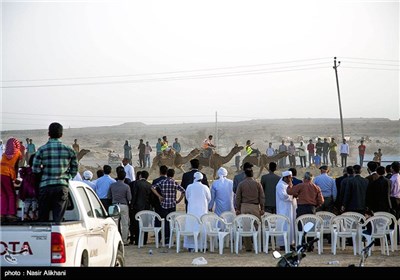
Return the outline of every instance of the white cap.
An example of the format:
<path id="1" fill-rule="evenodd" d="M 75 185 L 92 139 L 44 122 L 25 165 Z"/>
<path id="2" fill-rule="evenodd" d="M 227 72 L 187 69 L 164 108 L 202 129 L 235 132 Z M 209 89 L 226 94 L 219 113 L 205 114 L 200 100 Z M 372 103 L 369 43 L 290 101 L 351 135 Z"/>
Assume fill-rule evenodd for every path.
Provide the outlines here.
<path id="1" fill-rule="evenodd" d="M 195 173 L 194 174 L 194 181 L 199 181 L 203 179 L 203 174 L 201 172 L 197 172 Z"/>
<path id="2" fill-rule="evenodd" d="M 282 173 L 282 177 L 291 176 L 292 176 L 292 172 L 290 171 L 285 171 L 283 172 Z"/>
<path id="3" fill-rule="evenodd" d="M 83 172 L 83 178 L 87 180 L 91 180 L 93 177 L 93 173 L 89 170 L 87 170 Z"/>
<path id="4" fill-rule="evenodd" d="M 218 176 L 221 177 L 226 177 L 228 174 L 227 170 L 223 167 L 220 167 L 217 172 Z"/>

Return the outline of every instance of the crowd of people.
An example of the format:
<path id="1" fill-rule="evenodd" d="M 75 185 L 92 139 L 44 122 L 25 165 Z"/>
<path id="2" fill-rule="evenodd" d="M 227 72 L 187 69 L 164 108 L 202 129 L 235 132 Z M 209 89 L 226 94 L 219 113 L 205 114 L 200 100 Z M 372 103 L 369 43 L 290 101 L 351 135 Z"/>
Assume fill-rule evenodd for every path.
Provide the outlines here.
<path id="1" fill-rule="evenodd" d="M 348 145 L 345 138 L 338 148 L 344 175 L 334 179 L 329 175 L 328 154 L 331 161 L 331 166 L 337 166 L 334 153 L 337 146 L 332 137 L 331 141 L 318 139 L 314 146 L 311 139 L 306 147 L 302 141 L 299 147 L 294 147 L 293 141 L 286 147 L 283 140 L 277 151 L 289 153 L 289 170 L 285 169 L 286 165 L 284 161 L 270 162 L 268 173 L 263 175 L 260 180 L 255 180 L 253 172 L 253 164 L 246 162 L 241 166 L 242 171 L 235 175 L 233 180 L 227 179 L 228 171 L 223 166 L 217 170 L 218 178 L 210 183 L 205 174 L 199 170 L 199 158 L 190 160 L 191 170 L 183 174 L 180 183 L 175 178 L 175 170 L 163 165 L 159 167 L 159 177 L 149 182 L 149 173 L 145 169 L 149 162 L 147 155 L 149 143 L 140 139 L 138 148 L 140 168 L 136 173 L 132 163 L 132 149 L 127 139 L 124 145 L 124 157 L 121 165 L 116 168 L 116 178 L 111 178 L 112 168 L 109 164 L 100 169 L 95 180 L 92 171 L 85 170 L 82 176 L 78 175 L 78 159 L 79 145 L 76 138 L 72 147 L 62 143 L 63 127 L 58 123 L 51 123 L 48 130 L 49 141 L 37 149 L 31 139 L 27 139 L 27 146 L 22 149 L 21 141 L 15 138 L 8 139 L 4 148 L 1 161 L 1 221 L 16 221 L 17 199 L 24 201 L 24 220 L 48 221 L 52 211 L 52 221 L 62 221 L 67 205 L 69 180 L 82 180 L 93 188 L 106 210 L 113 204 L 118 204 L 121 210 L 120 229 L 125 245 L 138 244 L 139 225 L 135 218 L 136 214 L 143 210 L 153 210 L 165 219 L 169 213 L 176 211 L 177 204 L 184 199 L 186 212 L 199 218 L 203 215 L 212 212 L 218 215 L 228 211 L 238 214 L 252 214 L 260 218 L 265 212 L 281 214 L 290 218 L 292 228 L 296 218 L 304 214 L 314 214 L 318 211 L 327 211 L 337 214 L 349 211 L 362 213 L 378 211 L 390 212 L 400 219 L 400 181 L 399 172 L 400 164 L 396 161 L 385 167 L 380 165 L 381 153 L 377 155 L 377 160 L 368 162 L 367 167 L 369 175 L 363 179 L 361 172 L 366 148 L 361 140 L 359 148 L 359 164 L 347 165 Z M 298 149 L 302 167 L 306 165 L 306 150 L 309 156 L 309 164 L 314 163 L 319 168 L 320 174 L 314 178 L 310 172 L 305 172 L 303 178 L 297 179 L 296 161 L 292 156 Z M 160 155 L 182 151 L 177 137 L 171 147 L 165 135 L 159 141 Z M 248 156 L 260 156 L 260 152 L 249 139 L 244 149 Z M 214 146 L 211 135 L 203 141 L 203 149 L 205 153 L 211 153 Z M 193 238 L 185 237 L 184 246 L 190 251 L 194 250 Z M 169 244 L 169 224 L 165 223 L 165 243 Z M 251 241 L 245 237 L 244 242 L 246 251 L 252 251 Z M 275 152 L 270 142 L 266 154 Z M 280 176 L 274 173 L 280 166 L 284 168 Z M 294 228 L 291 232 L 290 242 L 294 243 Z M 317 156 L 322 156 L 322 163 L 316 163 Z M 15 185 L 21 186 L 17 197 Z M 28 162 L 20 168 L 20 161 Z M 278 240 L 278 245 L 283 246 L 283 240 Z M 200 249 L 204 244 L 200 241 Z M 143 243 L 147 242 L 146 235 Z"/>

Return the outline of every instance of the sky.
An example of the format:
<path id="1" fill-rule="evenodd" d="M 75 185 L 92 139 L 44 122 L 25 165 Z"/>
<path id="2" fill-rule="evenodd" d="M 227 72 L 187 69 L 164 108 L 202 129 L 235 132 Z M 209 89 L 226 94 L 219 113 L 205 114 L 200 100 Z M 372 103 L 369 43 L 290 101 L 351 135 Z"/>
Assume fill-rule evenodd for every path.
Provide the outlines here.
<path id="1" fill-rule="evenodd" d="M 94 1 L 1 1 L 1 130 L 46 129 L 50 123 L 56 121 L 67 127 L 116 125 L 128 122 L 141 122 L 147 124 L 214 122 L 216 118 L 222 122 L 258 119 L 315 118 L 339 118 L 338 94 L 334 68 L 334 56 L 341 64 L 337 67 L 343 118 L 385 118 L 399 120 L 399 1 L 318 1 L 192 0 Z"/>

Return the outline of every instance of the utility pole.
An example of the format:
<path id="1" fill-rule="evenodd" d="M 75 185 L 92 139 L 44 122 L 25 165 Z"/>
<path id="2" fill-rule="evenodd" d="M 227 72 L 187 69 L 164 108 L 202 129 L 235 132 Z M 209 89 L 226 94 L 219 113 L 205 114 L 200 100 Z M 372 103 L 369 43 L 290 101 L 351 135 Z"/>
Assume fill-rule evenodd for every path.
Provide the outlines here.
<path id="1" fill-rule="evenodd" d="M 215 150 L 217 153 L 218 145 L 218 123 L 217 114 L 217 110 L 215 113 L 215 145 L 216 145 Z"/>
<path id="2" fill-rule="evenodd" d="M 339 107 L 340 115 L 341 129 L 342 139 L 344 139 L 344 132 L 343 119 L 341 103 L 340 91 L 339 87 L 339 83 L 337 69 L 340 65 L 340 61 L 338 61 L 338 64 L 336 60 L 338 58 L 334 57 L 334 65 L 333 67 L 335 71 L 336 79 L 337 88 L 338 98 Z"/>

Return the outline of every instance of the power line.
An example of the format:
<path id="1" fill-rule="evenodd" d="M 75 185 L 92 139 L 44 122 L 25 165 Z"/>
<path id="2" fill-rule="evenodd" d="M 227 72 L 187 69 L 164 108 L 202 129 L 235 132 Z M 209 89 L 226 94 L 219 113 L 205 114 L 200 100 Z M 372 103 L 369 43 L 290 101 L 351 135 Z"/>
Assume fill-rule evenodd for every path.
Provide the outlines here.
<path id="1" fill-rule="evenodd" d="M 341 67 L 343 68 L 347 68 L 362 69 L 378 70 L 394 71 L 399 71 L 400 69 L 391 69 L 379 68 L 363 67 L 358 67 L 346 66 Z"/>
<path id="2" fill-rule="evenodd" d="M 364 60 L 382 61 L 400 62 L 399 60 L 392 60 L 384 59 L 368 58 L 364 58 L 348 57 L 342 57 L 340 58 L 349 59 Z"/>
<path id="3" fill-rule="evenodd" d="M 307 59 L 287 61 L 258 64 L 247 65 L 231 66 L 224 67 L 206 68 L 191 70 L 170 71 L 164 72 L 143 73 L 135 74 L 113 75 L 95 76 L 81 77 L 59 78 L 34 79 L 29 79 L 9 80 L 1 81 L 4 82 L 21 82 L 42 81 L 68 80 L 94 79 L 103 78 L 115 78 L 132 77 L 137 76 L 158 75 L 162 75 L 173 74 L 184 73 L 197 72 L 210 71 L 242 68 L 257 67 L 271 65 L 281 64 L 285 64 L 309 61 L 321 60 L 325 59 L 329 59 L 329 56 L 324 58 L 319 58 Z"/>
<path id="4" fill-rule="evenodd" d="M 40 116 L 65 117 L 87 117 L 92 118 L 90 117 L 97 118 L 147 118 L 167 118 L 172 117 L 176 118 L 183 117 L 181 118 L 196 117 L 209 117 L 209 115 L 199 115 L 193 116 L 195 115 L 185 116 L 180 115 L 168 116 L 163 115 L 153 116 L 111 116 L 99 115 L 95 116 L 81 115 L 71 115 L 53 114 L 55 115 L 49 114 L 30 113 L 10 112 L 0 112 L 3 114 L 24 115 Z"/>
<path id="5" fill-rule="evenodd" d="M 217 78 L 224 77 L 239 76 L 258 75 L 263 74 L 284 72 L 301 71 L 317 69 L 326 68 L 330 68 L 327 66 L 322 67 L 314 67 L 294 69 L 282 70 L 275 71 L 253 70 L 244 71 L 238 72 L 232 72 L 222 73 L 208 74 L 188 76 L 182 76 L 161 78 L 157 78 L 137 80 L 113 81 L 93 82 L 81 83 L 59 84 L 53 84 L 31 85 L 3 86 L 0 88 L 27 88 L 50 87 L 61 87 L 72 86 L 95 85 L 117 84 L 134 83 L 150 82 L 173 81 L 181 80 L 202 79 Z M 297 67 L 299 66 L 291 66 L 291 68 Z M 288 66 L 283 68 L 289 68 Z M 246 73 L 250 71 L 252 73 Z"/>
<path id="6" fill-rule="evenodd" d="M 399 64 L 385 64 L 377 63 L 361 62 L 346 61 L 344 62 L 359 64 L 377 65 L 391 66 L 398 67 L 400 66 Z M 342 61 L 343 63 L 343 60 Z"/>

